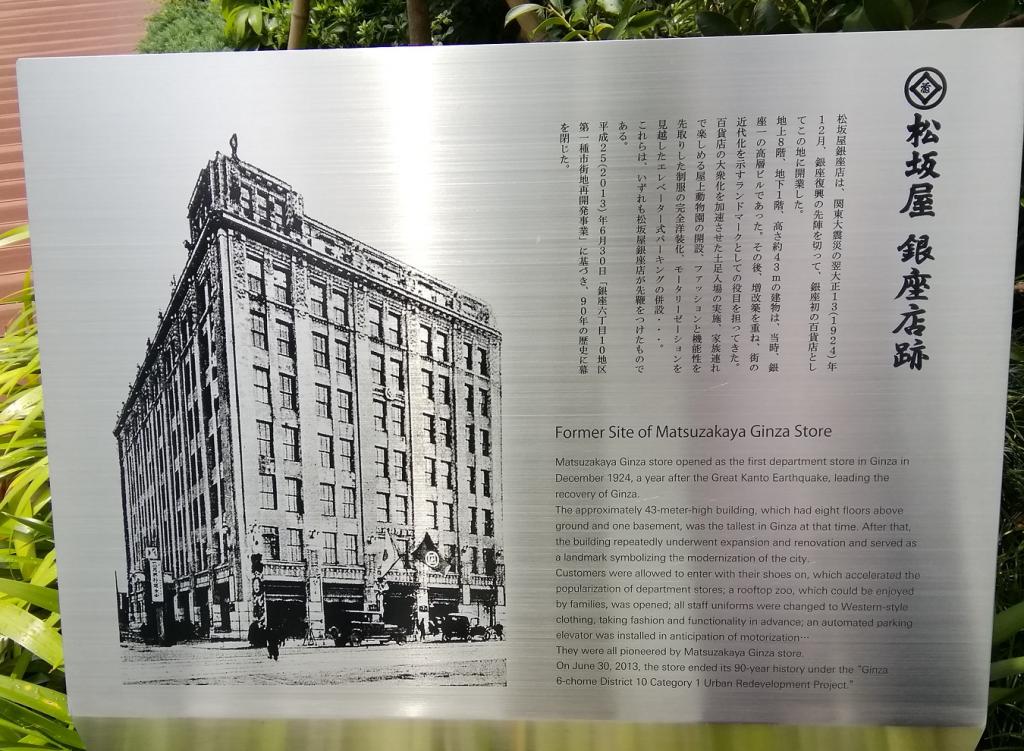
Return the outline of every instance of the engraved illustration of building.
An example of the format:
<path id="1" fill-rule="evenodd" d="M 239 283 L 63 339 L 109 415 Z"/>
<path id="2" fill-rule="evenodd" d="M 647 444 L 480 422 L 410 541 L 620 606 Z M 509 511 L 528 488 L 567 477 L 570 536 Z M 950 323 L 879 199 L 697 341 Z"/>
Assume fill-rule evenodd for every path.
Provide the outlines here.
<path id="1" fill-rule="evenodd" d="M 189 203 L 188 257 L 117 420 L 129 586 L 129 632 L 156 640 L 187 636 L 245 638 L 253 624 L 278 626 L 295 635 L 320 635 L 360 610 L 378 611 L 385 621 L 411 630 L 418 620 L 457 611 L 478 618 L 483 626 L 502 620 L 504 605 L 501 462 L 500 338 L 488 305 L 304 215 L 302 196 L 284 182 L 238 159 L 234 137 L 231 157 L 218 153 L 200 174 Z"/>

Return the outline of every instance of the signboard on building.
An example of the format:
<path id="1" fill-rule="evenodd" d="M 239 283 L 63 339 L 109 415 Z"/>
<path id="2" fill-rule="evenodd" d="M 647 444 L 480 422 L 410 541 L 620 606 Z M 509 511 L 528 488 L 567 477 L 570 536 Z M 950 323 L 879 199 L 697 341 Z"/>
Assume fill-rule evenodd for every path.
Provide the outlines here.
<path id="1" fill-rule="evenodd" d="M 20 82 L 54 498 L 60 557 L 69 687 L 78 725 L 108 748 L 138 719 L 173 714 L 183 728 L 199 716 L 330 721 L 369 716 L 978 727 L 985 714 L 1024 92 L 1021 34 L 994 30 L 946 33 L 856 34 L 598 44 L 23 61 Z M 148 608 L 144 592 L 129 592 L 124 638 L 109 629 L 116 598 L 93 599 L 98 586 L 146 565 L 151 603 L 174 581 L 175 607 Z"/>

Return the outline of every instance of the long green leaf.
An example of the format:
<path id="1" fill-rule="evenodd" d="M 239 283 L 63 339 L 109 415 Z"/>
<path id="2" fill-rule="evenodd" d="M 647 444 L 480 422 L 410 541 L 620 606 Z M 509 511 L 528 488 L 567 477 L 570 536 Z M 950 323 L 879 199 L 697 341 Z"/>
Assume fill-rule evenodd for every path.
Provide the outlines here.
<path id="1" fill-rule="evenodd" d="M 84 745 L 76 732 L 64 724 L 59 723 L 37 712 L 32 711 L 7 699 L 0 697 L 0 717 L 9 722 L 23 728 L 26 733 L 33 732 L 50 739 L 68 748 L 85 749 Z"/>
<path id="2" fill-rule="evenodd" d="M 29 229 L 27 225 L 21 225 L 0 233 L 0 248 L 27 240 L 29 237 Z"/>
<path id="3" fill-rule="evenodd" d="M 6 578 L 0 577 L 0 593 L 19 600 L 23 600 L 37 606 L 53 612 L 59 611 L 59 602 L 56 590 L 50 588 Z"/>
<path id="4" fill-rule="evenodd" d="M 71 719 L 65 694 L 30 682 L 0 675 L 0 696 L 46 715 L 62 723 L 70 723 Z"/>
<path id="5" fill-rule="evenodd" d="M 9 602 L 0 600 L 0 635 L 9 638 L 54 667 L 61 667 L 63 663 L 63 651 L 61 635 L 57 630 L 39 618 Z"/>
<path id="6" fill-rule="evenodd" d="M 993 645 L 1000 645 L 1012 637 L 1024 627 L 1024 602 L 1021 602 L 996 614 L 993 623 Z"/>

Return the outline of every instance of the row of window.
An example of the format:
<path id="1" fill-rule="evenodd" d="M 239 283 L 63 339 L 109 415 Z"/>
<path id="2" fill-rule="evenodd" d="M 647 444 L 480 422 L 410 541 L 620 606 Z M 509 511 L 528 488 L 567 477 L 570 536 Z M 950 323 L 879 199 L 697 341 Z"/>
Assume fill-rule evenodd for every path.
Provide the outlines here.
<path id="1" fill-rule="evenodd" d="M 352 392 L 338 388 L 336 402 L 332 403 L 330 385 L 317 383 L 315 387 L 316 412 L 319 417 L 332 418 L 336 406 L 339 421 L 350 424 L 353 420 Z M 394 404 L 390 408 L 390 430 L 388 416 L 388 406 L 383 400 L 373 399 L 373 417 L 376 430 L 398 436 L 405 436 L 405 406 Z M 296 376 L 286 373 L 278 373 L 279 404 L 282 408 L 298 411 L 297 381 Z M 438 427 L 446 445 L 450 447 L 452 442 L 451 419 L 424 413 L 424 429 L 430 443 L 437 444 Z M 254 390 L 257 403 L 272 405 L 272 391 L 270 369 L 254 365 Z M 490 413 L 490 392 L 485 389 L 479 389 L 481 414 L 487 417 Z M 490 454 L 489 430 L 481 429 L 484 456 Z M 471 413 L 474 407 L 474 387 L 467 386 L 466 404 Z M 475 451 L 475 426 L 469 425 L 467 431 L 471 453 Z"/>
<path id="2" fill-rule="evenodd" d="M 318 434 L 318 450 L 321 467 L 332 469 L 336 468 L 336 461 L 340 459 L 340 468 L 349 472 L 355 472 L 355 445 L 353 439 L 339 438 L 326 434 Z M 375 460 L 376 476 L 406 482 L 408 478 L 408 452 L 395 449 L 389 453 L 386 447 L 377 446 Z M 438 487 L 438 462 L 442 468 L 441 476 L 447 489 L 455 489 L 454 467 L 451 462 L 429 458 L 425 458 L 425 478 L 429 486 Z M 284 452 L 283 460 L 301 462 L 301 450 L 299 444 L 299 428 L 291 426 L 279 426 L 283 433 L 282 445 Z M 273 424 L 268 421 L 257 420 L 257 447 L 259 456 L 274 458 Z M 491 470 L 479 470 L 482 486 L 482 493 L 486 498 L 491 496 Z M 477 494 L 477 467 L 468 466 L 467 473 L 470 494 Z M 485 447 L 490 452 L 489 443 Z"/>
<path id="3" fill-rule="evenodd" d="M 284 477 L 284 507 L 286 511 L 302 514 L 306 513 L 302 490 L 302 482 L 300 478 Z M 260 474 L 260 492 L 261 508 L 269 510 L 277 510 L 279 505 L 276 478 L 271 474 Z M 332 517 L 337 516 L 337 501 L 336 486 L 332 483 L 319 483 L 319 502 L 321 516 Z M 351 519 L 356 519 L 356 496 L 354 487 L 342 486 L 340 489 L 341 517 Z"/>
<path id="4" fill-rule="evenodd" d="M 263 526 L 261 530 L 263 545 L 263 555 L 270 560 L 282 560 L 292 562 L 301 562 L 305 560 L 303 537 L 303 530 L 299 528 L 285 528 L 285 549 L 281 551 L 279 531 L 275 526 Z M 352 534 L 341 534 L 342 549 L 339 562 L 338 533 L 320 531 L 318 535 L 321 545 L 321 563 L 325 565 L 335 565 L 339 563 L 346 565 L 357 565 L 357 536 Z"/>
<path id="5" fill-rule="evenodd" d="M 285 528 L 285 546 L 282 552 L 279 528 L 273 526 L 261 526 L 264 557 L 270 560 L 281 560 L 298 563 L 306 560 L 302 528 Z M 325 565 L 358 565 L 357 535 L 343 533 L 340 540 L 342 547 L 338 550 L 339 536 L 332 532 L 319 532 L 321 563 Z M 496 568 L 494 547 L 481 548 L 472 545 L 466 549 L 466 564 L 471 574 L 481 574 L 481 561 L 484 575 L 493 576 Z M 449 570 L 456 570 L 458 551 L 455 545 L 445 545 L 445 557 L 452 562 Z M 403 541 L 405 565 L 408 566 L 408 541 Z"/>
<path id="6" fill-rule="evenodd" d="M 404 343 L 401 313 L 387 310 L 382 305 L 371 303 L 368 307 L 368 321 L 371 337 L 401 347 Z M 448 333 L 436 330 L 427 325 L 420 325 L 420 355 L 443 362 L 450 362 L 450 338 Z M 270 279 L 272 291 L 271 298 L 282 305 L 291 305 L 293 301 L 291 271 L 286 267 L 273 265 Z M 468 342 L 464 344 L 464 364 L 466 369 L 487 377 L 491 374 L 488 350 Z M 328 288 L 324 282 L 311 281 L 309 285 L 309 311 L 313 317 L 328 320 Z M 259 298 L 266 298 L 266 283 L 263 259 L 249 257 L 248 262 L 248 288 L 250 293 Z M 333 321 L 339 325 L 349 327 L 349 298 L 347 292 L 335 289 L 332 294 L 334 312 Z M 264 316 L 263 327 L 265 336 L 266 321 Z"/>

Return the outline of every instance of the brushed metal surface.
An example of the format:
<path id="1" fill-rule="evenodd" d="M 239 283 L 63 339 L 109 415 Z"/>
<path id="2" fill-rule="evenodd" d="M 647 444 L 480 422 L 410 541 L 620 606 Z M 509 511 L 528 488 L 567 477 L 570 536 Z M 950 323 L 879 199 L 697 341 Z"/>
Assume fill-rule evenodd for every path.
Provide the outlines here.
<path id="1" fill-rule="evenodd" d="M 985 714 L 1022 109 L 1020 35 L 1007 31 L 674 40 L 656 42 L 25 61 L 19 72 L 56 515 L 69 683 L 73 711 L 83 718 L 246 718 L 564 718 L 630 721 L 981 726 Z M 237 130 L 240 155 L 288 179 L 305 195 L 307 212 L 491 303 L 503 334 L 503 446 L 509 643 L 507 687 L 161 685 L 124 687 L 111 579 L 124 562 L 117 466 L 111 419 L 180 264 L 184 206 L 199 167 Z M 830 487 L 712 484 L 680 490 L 675 501 L 729 505 L 882 503 L 902 507 L 919 543 L 915 550 L 833 551 L 813 563 L 842 569 L 911 567 L 922 572 L 913 601 L 914 628 L 817 634 L 803 644 L 809 659 L 853 665 L 886 664 L 890 673 L 835 691 L 557 686 L 555 665 L 554 456 L 631 456 L 642 452 L 655 456 L 894 455 L 911 457 L 912 466 L 887 485 Z M 577 377 L 576 173 L 558 165 L 561 123 L 753 116 L 763 113 L 849 116 L 841 368 L 822 375 L 791 366 L 776 376 L 731 370 L 682 378 L 666 371 L 638 376 L 621 360 L 601 378 Z M 930 359 L 921 373 L 892 367 L 899 265 L 895 249 L 909 227 L 898 211 L 907 195 L 905 126 L 914 116 L 902 94 L 905 77 L 924 64 L 943 70 L 950 90 L 941 108 L 940 212 L 928 225 L 936 248 L 927 340 Z M 831 425 L 827 444 L 795 439 L 716 441 L 558 440 L 556 425 Z M 633 210 L 619 209 L 614 252 L 632 253 Z M 806 320 L 792 319 L 781 333 L 791 352 L 806 344 Z M 786 271 L 794 305 L 809 277 L 794 262 Z M 809 259 L 810 242 L 792 239 L 786 259 Z M 614 169 L 628 175 L 629 163 L 619 156 Z M 627 254 L 617 277 L 629 281 Z M 101 734 L 100 720 L 82 726 Z"/>

